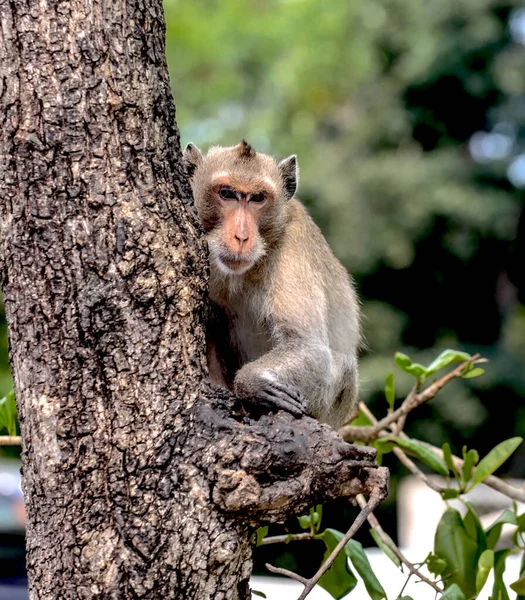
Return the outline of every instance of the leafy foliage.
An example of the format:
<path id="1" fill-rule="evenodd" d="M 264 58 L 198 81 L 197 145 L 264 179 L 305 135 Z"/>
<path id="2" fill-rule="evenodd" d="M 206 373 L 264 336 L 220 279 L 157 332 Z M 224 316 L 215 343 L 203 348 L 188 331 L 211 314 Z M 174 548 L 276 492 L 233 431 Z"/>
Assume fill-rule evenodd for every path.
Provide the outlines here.
<path id="1" fill-rule="evenodd" d="M 525 513 L 520 515 L 515 502 L 512 510 L 504 510 L 490 526 L 484 528 L 474 506 L 463 496 L 484 481 L 506 462 L 524 441 L 519 437 L 508 439 L 496 445 L 480 460 L 478 451 L 462 446 L 462 462 L 455 458 L 448 443 L 443 444 L 441 456 L 435 448 L 407 436 L 400 431 L 397 436 L 383 431 L 384 423 L 377 424 L 378 438 L 372 443 L 383 456 L 397 447 L 440 475 L 446 484 L 440 491 L 443 500 L 459 499 L 465 509 L 463 514 L 455 507 L 449 506 L 442 515 L 435 533 L 434 548 L 418 566 L 425 565 L 435 579 L 438 598 L 452 600 L 471 600 L 477 598 L 485 586 L 491 573 L 494 577 L 491 599 L 510 600 L 509 592 L 503 580 L 507 556 L 525 550 Z M 353 539 L 348 542 L 318 583 L 335 598 L 341 598 L 352 591 L 357 585 L 356 573 L 363 581 L 371 600 L 381 600 L 386 597 L 383 586 L 371 567 L 360 543 Z M 473 371 L 475 360 L 483 360 L 455 350 L 445 350 L 426 367 L 420 363 L 416 369 L 408 355 L 397 353 L 395 359 L 397 366 L 414 377 L 422 395 L 426 393 L 425 380 L 441 370 L 453 368 L 452 376 L 461 377 Z M 326 547 L 325 562 L 345 534 L 332 528 L 321 530 L 322 509 L 318 506 L 298 519 L 302 529 L 309 529 L 312 539 L 323 540 Z M 392 539 L 381 529 L 376 529 L 372 522 L 371 536 L 383 553 L 400 569 L 406 561 L 397 549 Z M 504 523 L 514 526 L 513 547 L 503 550 L 497 549 Z M 401 412 L 392 415 L 394 379 L 392 373 L 387 376 L 385 391 L 388 406 L 387 415 L 391 419 Z M 519 600 L 525 593 L 525 558 L 519 578 L 509 586 Z M 370 418 L 365 421 L 358 417 L 352 424 L 359 440 L 359 427 L 370 429 Z M 446 372 L 437 386 L 442 386 L 452 378 Z M 410 394 L 403 404 L 414 401 L 414 395 Z M 397 598 L 410 598 L 402 595 L 405 585 Z"/>

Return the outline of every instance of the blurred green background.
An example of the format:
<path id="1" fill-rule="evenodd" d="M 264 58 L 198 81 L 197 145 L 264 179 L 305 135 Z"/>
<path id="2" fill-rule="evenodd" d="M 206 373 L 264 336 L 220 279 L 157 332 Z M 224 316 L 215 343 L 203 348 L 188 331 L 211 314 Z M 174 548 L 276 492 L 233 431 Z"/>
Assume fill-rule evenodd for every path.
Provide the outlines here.
<path id="1" fill-rule="evenodd" d="M 491 361 L 483 378 L 456 383 L 407 421 L 407 434 L 440 445 L 447 440 L 458 453 L 464 443 L 484 453 L 501 440 L 525 432 L 525 10 L 520 2 L 489 0 L 264 0 L 165 0 L 168 60 L 183 145 L 191 140 L 205 150 L 211 144 L 234 144 L 244 137 L 259 150 L 283 157 L 296 152 L 302 172 L 299 193 L 339 257 L 356 280 L 362 299 L 368 348 L 361 361 L 361 396 L 379 416 L 387 409 L 382 392 L 385 375 L 394 368 L 393 355 L 397 349 L 424 363 L 446 347 L 481 353 Z M 2 324 L 0 392 L 9 391 L 4 320 Z M 525 453 L 522 449 L 505 467 L 508 474 L 525 477 Z M 410 377 L 397 373 L 398 396 L 408 393 Z M 388 462 L 394 473 L 393 491 L 399 467 Z"/>
<path id="2" fill-rule="evenodd" d="M 324 2 L 317 0 L 166 0 L 168 62 L 183 145 L 192 141 L 205 150 L 212 144 L 234 144 L 244 137 L 258 149 L 281 158 L 297 152 L 301 171 L 299 195 L 354 278 L 362 299 L 368 348 L 361 359 L 361 396 L 378 416 L 387 410 L 382 391 L 386 374 L 394 369 L 393 354 L 399 350 L 426 364 L 446 347 L 481 353 L 491 360 L 483 378 L 456 382 L 407 420 L 407 434 L 440 445 L 448 440 L 457 454 L 464 443 L 484 454 L 499 441 L 525 432 L 525 9 L 520 2 L 489 0 L 335 0 Z M 310 547 L 258 548 L 260 572 L 266 560 L 308 574 L 322 555 Z M 404 471 L 390 454 L 385 461 L 392 471 L 391 495 L 380 512 L 383 525 L 395 537 L 395 501 L 397 484 Z M 344 530 L 355 509 L 342 502 L 325 511 L 325 525 Z M 525 477 L 525 452 L 522 448 L 499 472 L 517 477 Z M 412 379 L 396 372 L 398 396 L 408 392 Z M 367 546 L 372 542 L 365 531 L 362 540 Z"/>
<path id="3" fill-rule="evenodd" d="M 204 149 L 213 144 L 234 144 L 244 137 L 259 150 L 283 157 L 297 152 L 301 170 L 300 195 L 339 257 L 356 280 L 362 299 L 368 348 L 361 361 L 362 398 L 380 413 L 387 407 L 381 392 L 396 349 L 425 362 L 446 346 L 480 352 L 491 360 L 486 375 L 469 383 L 460 381 L 410 420 L 407 432 L 439 445 L 449 440 L 458 451 L 464 442 L 487 451 L 496 441 L 525 430 L 525 215 L 525 106 L 525 9 L 515 2 L 488 0 L 337 0 L 201 1 L 166 0 L 168 61 L 183 145 L 191 140 Z M 510 466 L 515 475 L 525 475 L 525 455 L 521 453 Z M 411 379 L 398 374 L 398 393 L 407 393 Z"/>

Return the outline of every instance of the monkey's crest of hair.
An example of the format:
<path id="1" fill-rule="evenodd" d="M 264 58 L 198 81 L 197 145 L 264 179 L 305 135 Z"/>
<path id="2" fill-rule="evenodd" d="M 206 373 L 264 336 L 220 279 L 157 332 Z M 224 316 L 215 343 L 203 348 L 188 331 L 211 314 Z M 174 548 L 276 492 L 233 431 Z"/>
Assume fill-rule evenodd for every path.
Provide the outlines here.
<path id="1" fill-rule="evenodd" d="M 256 153 L 252 146 L 244 139 L 242 139 L 238 146 L 237 145 L 239 157 L 246 159 L 250 159 L 255 158 Z"/>
<path id="2" fill-rule="evenodd" d="M 278 162 L 272 156 L 257 151 L 243 138 L 236 146 L 211 146 L 206 154 L 202 154 L 198 147 L 191 143 L 186 146 L 183 157 L 184 164 L 190 177 L 197 205 L 203 208 L 207 196 L 206 189 L 220 180 L 221 183 L 230 185 L 238 191 L 235 185 L 262 192 L 274 199 L 278 203 L 289 200 L 293 197 L 297 189 L 299 172 L 296 156 L 292 155 Z M 210 212 L 204 207 L 204 212 Z"/>

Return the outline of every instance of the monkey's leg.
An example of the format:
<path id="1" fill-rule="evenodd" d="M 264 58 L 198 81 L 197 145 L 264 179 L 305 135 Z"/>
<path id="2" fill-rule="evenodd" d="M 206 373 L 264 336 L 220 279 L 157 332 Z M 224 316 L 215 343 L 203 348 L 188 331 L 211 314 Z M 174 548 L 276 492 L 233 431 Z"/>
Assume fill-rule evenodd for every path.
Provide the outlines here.
<path id="1" fill-rule="evenodd" d="M 334 351 L 333 356 L 332 380 L 331 387 L 327 394 L 323 399 L 323 403 L 319 408 L 319 413 L 317 416 L 319 420 L 328 424 L 337 429 L 346 423 L 354 414 L 356 410 L 358 401 L 358 370 L 356 357 L 349 354 Z"/>

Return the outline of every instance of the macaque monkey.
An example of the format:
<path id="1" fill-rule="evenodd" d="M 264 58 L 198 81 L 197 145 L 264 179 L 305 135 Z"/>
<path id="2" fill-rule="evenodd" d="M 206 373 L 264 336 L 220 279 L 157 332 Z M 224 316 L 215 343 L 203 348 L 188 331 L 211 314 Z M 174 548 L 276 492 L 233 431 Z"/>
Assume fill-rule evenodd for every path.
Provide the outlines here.
<path id="1" fill-rule="evenodd" d="M 361 340 L 359 306 L 355 291 L 346 271 L 333 254 L 322 234 L 295 195 L 298 181 L 297 156 L 292 156 L 278 163 L 270 156 L 256 152 L 245 140 L 233 147 L 212 147 L 205 156 L 191 142 L 184 150 L 184 162 L 190 178 L 199 216 L 207 237 L 211 263 L 210 282 L 211 315 L 207 328 L 207 354 L 210 379 L 266 410 L 284 409 L 297 416 L 307 413 L 336 428 L 346 422 L 356 408 L 358 382 L 357 355 Z"/>

